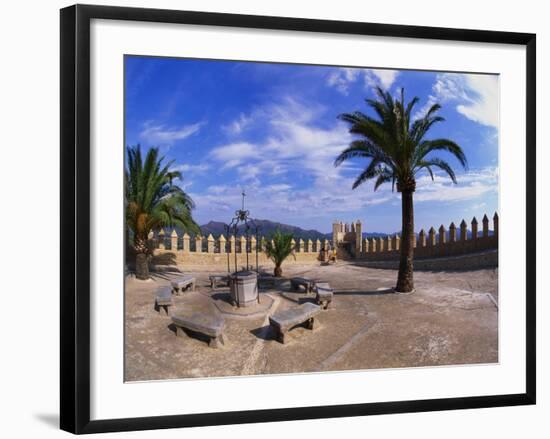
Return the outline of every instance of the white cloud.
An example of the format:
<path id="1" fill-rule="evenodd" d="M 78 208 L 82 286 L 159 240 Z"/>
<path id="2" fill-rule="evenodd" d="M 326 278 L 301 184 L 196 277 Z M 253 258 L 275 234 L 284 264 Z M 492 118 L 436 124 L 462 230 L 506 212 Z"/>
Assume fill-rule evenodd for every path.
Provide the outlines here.
<path id="1" fill-rule="evenodd" d="M 238 173 L 240 177 L 243 182 L 253 182 L 258 181 L 257 177 L 261 174 L 261 167 L 258 165 L 251 164 L 247 164 L 238 168 Z"/>
<path id="2" fill-rule="evenodd" d="M 468 75 L 466 78 L 467 84 L 474 93 L 469 102 L 457 106 L 457 110 L 468 118 L 484 125 L 497 127 L 499 122 L 499 96 L 498 77 L 490 75 Z"/>
<path id="3" fill-rule="evenodd" d="M 302 224 L 310 219 L 312 223 L 318 223 L 321 217 L 343 218 L 353 212 L 364 212 L 369 206 L 386 205 L 390 208 L 399 210 L 400 194 L 391 190 L 391 184 L 382 185 L 375 193 L 373 181 L 368 181 L 355 191 L 351 189 L 354 179 L 368 162 L 347 162 L 336 169 L 333 164 L 335 157 L 348 145 L 352 138 L 345 124 L 336 120 L 330 125 L 318 126 L 317 121 L 321 119 L 326 108 L 284 97 L 279 103 L 254 109 L 249 115 L 265 135 L 257 141 L 251 143 L 242 132 L 237 141 L 214 148 L 210 154 L 212 160 L 219 163 L 221 172 L 233 172 L 235 177 L 227 184 L 210 186 L 206 191 L 194 198 L 206 218 L 224 218 L 218 213 L 233 210 L 241 203 L 241 192 L 244 187 L 247 191 L 246 206 L 255 218 L 267 218 L 288 223 Z M 455 185 L 443 175 L 436 174 L 434 183 L 427 175 L 419 176 L 415 200 L 421 203 L 425 201 L 449 202 L 471 200 L 484 201 L 483 196 L 498 191 L 498 172 L 496 168 L 488 168 L 457 175 L 459 184 Z M 325 226 L 330 228 L 330 219 Z"/>
<path id="4" fill-rule="evenodd" d="M 192 186 L 193 182 L 187 181 L 185 182 L 181 182 L 179 183 L 179 187 L 183 190 L 187 192 L 190 187 Z"/>
<path id="5" fill-rule="evenodd" d="M 484 208 L 486 208 L 487 204 L 488 203 L 482 202 L 481 203 L 475 204 L 471 206 L 470 205 L 470 210 L 475 211 L 479 211 Z"/>
<path id="6" fill-rule="evenodd" d="M 236 137 L 244 135 L 246 130 L 263 123 L 285 119 L 291 119 L 298 123 L 310 121 L 322 108 L 318 105 L 311 108 L 307 108 L 289 96 L 280 98 L 280 102 L 256 107 L 248 114 L 241 113 L 236 119 L 221 127 L 224 132 L 232 137 Z"/>
<path id="7" fill-rule="evenodd" d="M 364 74 L 365 74 L 365 82 L 368 86 L 373 87 L 380 86 L 384 89 L 388 89 L 392 86 L 396 79 L 400 71 L 395 70 L 385 69 L 367 69 Z"/>
<path id="8" fill-rule="evenodd" d="M 341 218 L 358 211 L 358 217 L 363 219 L 369 210 L 369 206 L 386 205 L 399 217 L 400 194 L 391 190 L 391 184 L 382 185 L 375 193 L 373 187 L 375 182 L 369 181 L 356 190 L 350 189 L 355 177 L 328 173 L 326 178 L 318 178 L 313 185 L 305 187 L 284 183 L 279 183 L 268 185 L 254 183 L 245 186 L 247 192 L 246 207 L 255 218 L 266 218 L 292 224 L 304 224 L 309 218 L 312 222 L 318 222 L 320 218 L 326 218 L 325 228 L 318 226 L 318 230 L 328 232 L 332 218 Z M 435 182 L 428 176 L 418 177 L 415 202 L 421 205 L 425 202 L 451 203 L 473 201 L 473 205 L 467 209 L 478 211 L 486 206 L 485 200 L 488 195 L 496 194 L 498 189 L 498 170 L 494 168 L 485 168 L 456 176 L 459 184 L 455 185 L 447 178 L 442 175 L 435 175 Z M 210 186 L 206 193 L 194 196 L 199 208 L 210 218 L 218 218 L 220 212 L 233 211 L 241 202 L 241 192 L 244 186 L 235 182 L 230 184 Z"/>
<path id="9" fill-rule="evenodd" d="M 182 164 L 177 166 L 173 168 L 173 170 L 182 172 L 182 174 L 195 174 L 202 174 L 209 170 L 211 166 L 205 163 L 200 163 L 202 164 L 191 165 L 193 164 Z"/>
<path id="10" fill-rule="evenodd" d="M 201 122 L 189 125 L 185 125 L 180 127 L 168 127 L 164 125 L 153 124 L 150 120 L 144 124 L 144 128 L 139 135 L 140 138 L 152 145 L 161 144 L 168 145 L 172 145 L 175 141 L 182 140 L 198 132 L 203 124 L 205 123 Z"/>
<path id="11" fill-rule="evenodd" d="M 214 148 L 210 153 L 210 157 L 222 163 L 222 169 L 230 169 L 246 163 L 246 167 L 238 170 L 242 181 L 258 176 L 263 173 L 271 175 L 282 175 L 300 168 L 305 172 L 318 176 L 326 174 L 339 172 L 332 164 L 335 157 L 349 142 L 351 138 L 344 123 L 337 123 L 329 128 L 320 128 L 313 125 L 320 114 L 326 110 L 322 107 L 313 105 L 306 105 L 289 97 L 285 97 L 278 103 L 255 109 L 247 118 L 252 119 L 257 123 L 261 123 L 266 136 L 261 142 L 253 143 L 245 141 L 226 144 Z"/>
<path id="12" fill-rule="evenodd" d="M 327 78 L 327 85 L 335 88 L 341 93 L 345 95 L 349 94 L 349 89 L 351 85 L 361 78 L 363 78 L 366 89 L 380 86 L 385 89 L 390 89 L 394 83 L 399 73 L 397 70 L 385 69 L 372 69 L 350 68 L 339 68 L 332 71 Z"/>
<path id="13" fill-rule="evenodd" d="M 226 191 L 227 187 L 223 185 L 211 185 L 213 186 L 209 186 L 207 190 L 209 193 L 218 194 L 222 194 Z"/>
<path id="14" fill-rule="evenodd" d="M 339 69 L 332 71 L 329 75 L 327 79 L 327 84 L 332 87 L 334 87 L 340 92 L 346 96 L 349 92 L 349 85 L 356 81 L 360 73 L 360 69 L 346 68 L 339 68 Z"/>
<path id="15" fill-rule="evenodd" d="M 226 125 L 222 126 L 222 129 L 227 133 L 231 135 L 236 135 L 240 134 L 249 126 L 250 126 L 253 121 L 252 116 L 248 116 L 244 114 L 240 114 L 238 118 Z"/>
<path id="16" fill-rule="evenodd" d="M 436 103 L 444 104 L 449 103 L 456 104 L 456 110 L 467 118 L 483 125 L 494 127 L 498 127 L 499 119 L 499 93 L 498 76 L 494 75 L 444 73 L 437 75 L 436 80 L 432 87 L 432 91 L 426 103 L 414 116 L 415 118 L 422 117 L 431 106 Z"/>
<path id="17" fill-rule="evenodd" d="M 320 127 L 315 124 L 325 110 L 321 107 L 301 102 L 287 97 L 277 103 L 253 110 L 255 123 L 260 123 L 266 137 L 257 143 L 242 141 L 219 146 L 210 153 L 210 157 L 220 163 L 224 173 L 233 169 L 237 178 L 230 184 L 209 186 L 206 196 L 201 195 L 201 209 L 206 209 L 214 216 L 218 205 L 239 205 L 242 187 L 247 187 L 247 206 L 256 217 L 264 216 L 277 220 L 297 218 L 302 219 L 306 216 L 333 214 L 337 216 L 351 211 L 397 199 L 398 195 L 391 192 L 391 187 L 386 187 L 374 193 L 372 181 L 355 191 L 351 189 L 355 177 L 362 167 L 352 163 L 345 163 L 336 169 L 333 164 L 335 157 L 348 145 L 352 138 L 344 123 L 336 121 L 330 126 Z M 278 176 L 277 183 L 261 184 L 274 175 Z M 310 179 L 306 184 L 302 183 L 301 178 Z"/>
<path id="18" fill-rule="evenodd" d="M 256 145 L 246 142 L 238 142 L 221 146 L 214 149 L 210 152 L 210 156 L 216 160 L 224 162 L 223 167 L 226 168 L 232 168 L 237 166 L 244 161 L 252 160 L 258 158 L 259 152 Z"/>
<path id="19" fill-rule="evenodd" d="M 291 189 L 293 187 L 287 184 L 274 184 L 272 185 L 266 186 L 265 190 L 269 192 L 276 192 L 287 191 Z"/>
<path id="20" fill-rule="evenodd" d="M 464 201 L 477 199 L 483 195 L 498 192 L 498 168 L 494 167 L 489 167 L 478 170 L 472 171 L 466 173 L 457 175 L 458 184 L 454 184 L 447 176 L 439 173 L 434 175 L 434 182 L 429 176 L 425 175 L 417 179 L 417 190 L 415 196 L 415 200 L 420 202 L 427 201 Z"/>
<path id="21" fill-rule="evenodd" d="M 188 191 L 191 186 L 192 186 L 193 182 L 187 179 L 188 176 L 195 176 L 203 174 L 209 170 L 210 166 L 207 164 L 198 164 L 194 165 L 190 164 L 181 164 L 170 169 L 181 172 L 183 177 L 176 182 L 183 190 Z"/>

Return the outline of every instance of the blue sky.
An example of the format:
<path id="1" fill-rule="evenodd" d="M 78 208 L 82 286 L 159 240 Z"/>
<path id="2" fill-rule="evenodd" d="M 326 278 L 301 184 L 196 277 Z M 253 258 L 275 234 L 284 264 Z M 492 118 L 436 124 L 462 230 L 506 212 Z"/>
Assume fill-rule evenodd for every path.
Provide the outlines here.
<path id="1" fill-rule="evenodd" d="M 446 121 L 435 126 L 427 138 L 448 137 L 462 146 L 468 159 L 470 169 L 463 171 L 455 160 L 444 153 L 437 154 L 452 163 L 457 173 L 458 185 L 437 174 L 433 183 L 427 174 L 418 174 L 415 197 L 415 230 L 467 220 L 498 211 L 498 76 L 490 75 L 316 66 L 126 56 L 125 61 L 126 112 L 125 117 L 126 145 L 141 144 L 142 148 L 159 147 L 167 161 L 172 159 L 185 178 L 177 183 L 190 194 L 196 203 L 194 217 L 200 225 L 212 220 L 228 222 L 239 207 L 242 188 L 247 192 L 247 207 L 253 216 L 329 233 L 334 219 L 346 222 L 361 219 L 365 231 L 393 233 L 400 230 L 401 218 L 400 194 L 391 192 L 391 184 L 374 191 L 371 181 L 352 191 L 353 180 L 368 162 L 359 160 L 334 168 L 333 161 L 352 139 L 345 124 L 337 119 L 338 114 L 358 110 L 368 112 L 364 99 L 374 97 L 374 86 L 379 85 L 395 93 L 404 86 L 407 98 L 420 97 L 415 115 L 420 117 L 432 103 L 439 102 Z"/>

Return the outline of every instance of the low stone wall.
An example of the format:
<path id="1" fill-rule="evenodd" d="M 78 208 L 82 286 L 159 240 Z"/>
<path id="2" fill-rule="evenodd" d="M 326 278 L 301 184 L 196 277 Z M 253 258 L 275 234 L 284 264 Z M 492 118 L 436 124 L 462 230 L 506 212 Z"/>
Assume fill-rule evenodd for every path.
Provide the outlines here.
<path id="1" fill-rule="evenodd" d="M 159 266 L 164 265 L 176 265 L 183 269 L 202 269 L 227 271 L 228 261 L 232 272 L 235 266 L 235 253 L 203 253 L 178 251 L 174 253 L 170 250 L 164 250 L 156 249 L 150 264 Z M 283 266 L 293 264 L 320 264 L 319 254 L 316 252 L 304 252 L 302 253 L 295 253 L 295 257 L 290 256 L 284 261 Z M 263 252 L 258 254 L 258 265 L 265 269 L 274 269 L 274 264 Z M 239 269 L 246 267 L 247 263 L 246 253 L 236 253 L 237 267 Z M 248 265 L 256 267 L 256 253 L 248 252 Z"/>
<path id="2" fill-rule="evenodd" d="M 497 212 L 493 216 L 493 226 L 491 230 L 489 217 L 485 214 L 479 224 L 475 217 L 470 221 L 470 228 L 464 219 L 456 226 L 453 221 L 448 228 L 441 224 L 439 228 L 431 227 L 427 232 L 423 229 L 413 236 L 413 241 L 415 258 L 436 258 L 482 252 L 498 248 L 499 218 Z M 400 233 L 390 236 L 374 238 L 361 238 L 362 223 L 358 221 L 350 225 L 339 223 L 333 224 L 333 242 L 340 247 L 344 246 L 352 257 L 372 261 L 398 260 L 400 256 L 400 249 L 402 245 Z"/>
<path id="3" fill-rule="evenodd" d="M 258 241 L 252 236 L 248 240 L 243 237 L 236 238 L 232 235 L 228 240 L 222 235 L 215 239 L 211 234 L 207 237 L 197 236 L 190 237 L 187 233 L 180 236 L 174 231 L 168 236 L 162 231 L 157 234 L 151 232 L 149 236 L 149 246 L 153 254 L 150 264 L 155 267 L 176 267 L 188 270 L 226 271 L 229 265 L 231 271 L 249 266 L 255 267 L 257 262 L 262 269 L 270 270 L 274 268 L 274 264 L 266 255 L 264 251 L 266 238 L 261 237 Z M 298 241 L 292 240 L 292 247 L 294 251 L 294 256 L 289 256 L 282 265 L 293 264 L 309 264 L 320 263 L 320 253 L 322 248 L 329 248 L 329 240 L 317 241 L 299 239 Z M 130 264 L 133 259 L 131 254 L 133 250 L 129 249 L 128 253 Z M 256 247 L 258 252 L 256 257 Z"/>
<path id="4" fill-rule="evenodd" d="M 418 259 L 414 260 L 414 271 L 463 271 L 487 268 L 498 268 L 498 250 L 490 250 L 482 252 L 467 254 L 456 256 L 443 257 L 423 259 Z M 382 260 L 372 261 L 360 260 L 359 264 L 372 268 L 388 269 L 397 270 L 400 262 L 396 260 Z"/>
<path id="5" fill-rule="evenodd" d="M 149 233 L 149 247 L 153 254 L 151 266 L 179 267 L 189 270 L 234 270 L 258 265 L 264 269 L 272 269 L 274 265 L 264 252 L 268 240 L 264 237 L 230 236 L 227 240 L 224 235 L 214 238 L 211 234 L 206 237 L 184 233 L 180 237 L 174 229 L 169 235 L 163 230 Z M 439 270 L 472 269 L 498 266 L 498 232 L 499 218 L 496 212 L 493 217 L 493 227 L 491 231 L 489 217 L 485 214 L 481 221 L 482 229 L 478 231 L 478 220 L 474 217 L 471 222 L 470 230 L 465 220 L 461 221 L 458 227 L 452 222 L 447 230 L 442 224 L 437 231 L 433 226 L 426 233 L 423 229 L 413 236 L 414 245 L 415 269 L 422 270 Z M 351 260 L 359 265 L 384 268 L 397 268 L 400 256 L 401 238 L 399 234 L 376 238 L 362 238 L 362 223 L 358 221 L 350 226 L 340 223 L 333 223 L 333 241 L 304 239 L 292 240 L 294 255 L 286 259 L 285 264 L 310 264 L 321 263 L 320 255 L 323 249 L 337 249 L 339 259 Z M 131 254 L 133 250 L 129 249 L 127 254 L 130 265 L 134 258 Z"/>
<path id="6" fill-rule="evenodd" d="M 415 243 L 414 254 L 417 259 L 438 258 L 471 254 L 497 249 L 498 247 L 498 237 L 493 235 L 468 240 L 452 241 L 439 240 L 441 241 L 423 241 L 417 240 Z M 399 260 L 400 254 L 400 243 L 398 237 L 394 236 L 393 237 L 374 239 L 364 245 L 364 249 L 371 249 L 370 253 L 364 251 L 357 256 L 361 259 L 375 261 Z"/>

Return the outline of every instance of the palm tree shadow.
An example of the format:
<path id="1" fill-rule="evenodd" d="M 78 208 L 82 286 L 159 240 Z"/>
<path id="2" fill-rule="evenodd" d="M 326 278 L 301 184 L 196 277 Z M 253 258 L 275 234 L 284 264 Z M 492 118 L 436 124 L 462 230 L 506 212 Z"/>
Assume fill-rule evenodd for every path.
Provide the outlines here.
<path id="1" fill-rule="evenodd" d="M 232 297 L 230 292 L 217 292 L 209 296 L 215 301 L 220 301 L 233 305 L 234 301 Z"/>
<path id="2" fill-rule="evenodd" d="M 166 266 L 161 269 L 163 270 L 154 269 L 150 269 L 149 274 L 150 278 L 154 280 L 158 279 L 169 280 L 173 278 L 175 274 L 182 273 L 182 271 L 176 266 Z M 136 274 L 135 269 L 131 267 L 126 267 L 126 276 L 135 278 Z"/>
<path id="3" fill-rule="evenodd" d="M 395 294 L 395 290 L 392 288 L 386 288 L 388 289 L 378 290 L 340 290 L 334 291 L 334 296 L 340 295 L 344 296 L 348 295 L 371 296 L 377 296 L 382 295 Z"/>
<path id="4" fill-rule="evenodd" d="M 150 277 L 155 280 L 156 279 L 171 280 L 175 277 L 173 275 L 176 273 L 181 273 L 181 270 L 177 269 L 179 270 L 169 271 L 170 270 L 162 271 L 151 271 L 150 273 Z"/>

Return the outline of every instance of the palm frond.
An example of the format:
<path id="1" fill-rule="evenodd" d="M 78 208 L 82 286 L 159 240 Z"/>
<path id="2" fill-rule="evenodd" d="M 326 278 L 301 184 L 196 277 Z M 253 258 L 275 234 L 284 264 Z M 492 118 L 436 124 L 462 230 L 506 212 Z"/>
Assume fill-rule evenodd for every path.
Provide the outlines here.
<path id="1" fill-rule="evenodd" d="M 430 167 L 435 167 L 440 169 L 444 171 L 451 179 L 455 185 L 457 182 L 455 173 L 450 164 L 443 160 L 437 158 L 433 158 L 433 159 L 421 162 L 421 166 L 418 167 L 418 170 L 425 169 L 429 170 L 429 172 L 433 180 L 433 174 Z"/>
<path id="2" fill-rule="evenodd" d="M 293 235 L 289 233 L 284 233 L 277 229 L 272 236 L 271 239 L 268 239 L 265 244 L 265 252 L 267 256 L 271 259 L 276 266 L 280 266 L 287 257 L 292 255 L 296 260 L 294 250 L 292 247 L 292 243 Z"/>
<path id="3" fill-rule="evenodd" d="M 424 160 L 428 154 L 434 151 L 445 151 L 450 153 L 457 159 L 464 169 L 467 169 L 467 159 L 464 152 L 460 146 L 454 142 L 448 139 L 442 138 L 438 138 L 440 139 L 428 140 L 422 142 L 417 149 L 417 160 Z"/>
<path id="4" fill-rule="evenodd" d="M 165 227 L 180 227 L 186 231 L 199 232 L 199 228 L 192 217 L 192 210 L 195 205 L 190 196 L 178 186 L 173 183 L 174 179 L 182 179 L 181 172 L 172 170 L 173 161 L 163 164 L 164 158 L 159 156 L 158 148 L 150 148 L 143 160 L 140 145 L 133 147 L 127 147 L 127 164 L 124 177 L 125 183 L 126 225 L 137 241 L 145 241 L 150 230 Z"/>
<path id="5" fill-rule="evenodd" d="M 431 152 L 442 151 L 447 152 L 454 156 L 464 168 L 468 167 L 466 157 L 459 145 L 448 139 L 439 139 L 429 140 L 425 138 L 430 129 L 445 119 L 437 114 L 441 107 L 438 103 L 432 104 L 423 117 L 412 121 L 411 116 L 414 107 L 420 100 L 416 97 L 407 102 L 405 96 L 405 90 L 401 88 L 399 97 L 395 98 L 388 92 L 377 86 L 376 91 L 376 99 L 366 99 L 366 103 L 373 113 L 374 117 L 359 111 L 338 115 L 339 119 L 348 124 L 350 133 L 357 137 L 336 158 L 334 163 L 336 167 L 349 160 L 368 160 L 367 165 L 352 184 L 353 190 L 368 180 L 375 179 L 375 190 L 386 182 L 398 183 L 397 187 L 414 187 L 414 178 L 419 169 L 425 169 L 433 179 L 432 166 L 441 169 L 456 183 L 456 177 L 451 165 L 436 157 L 431 157 Z"/>

